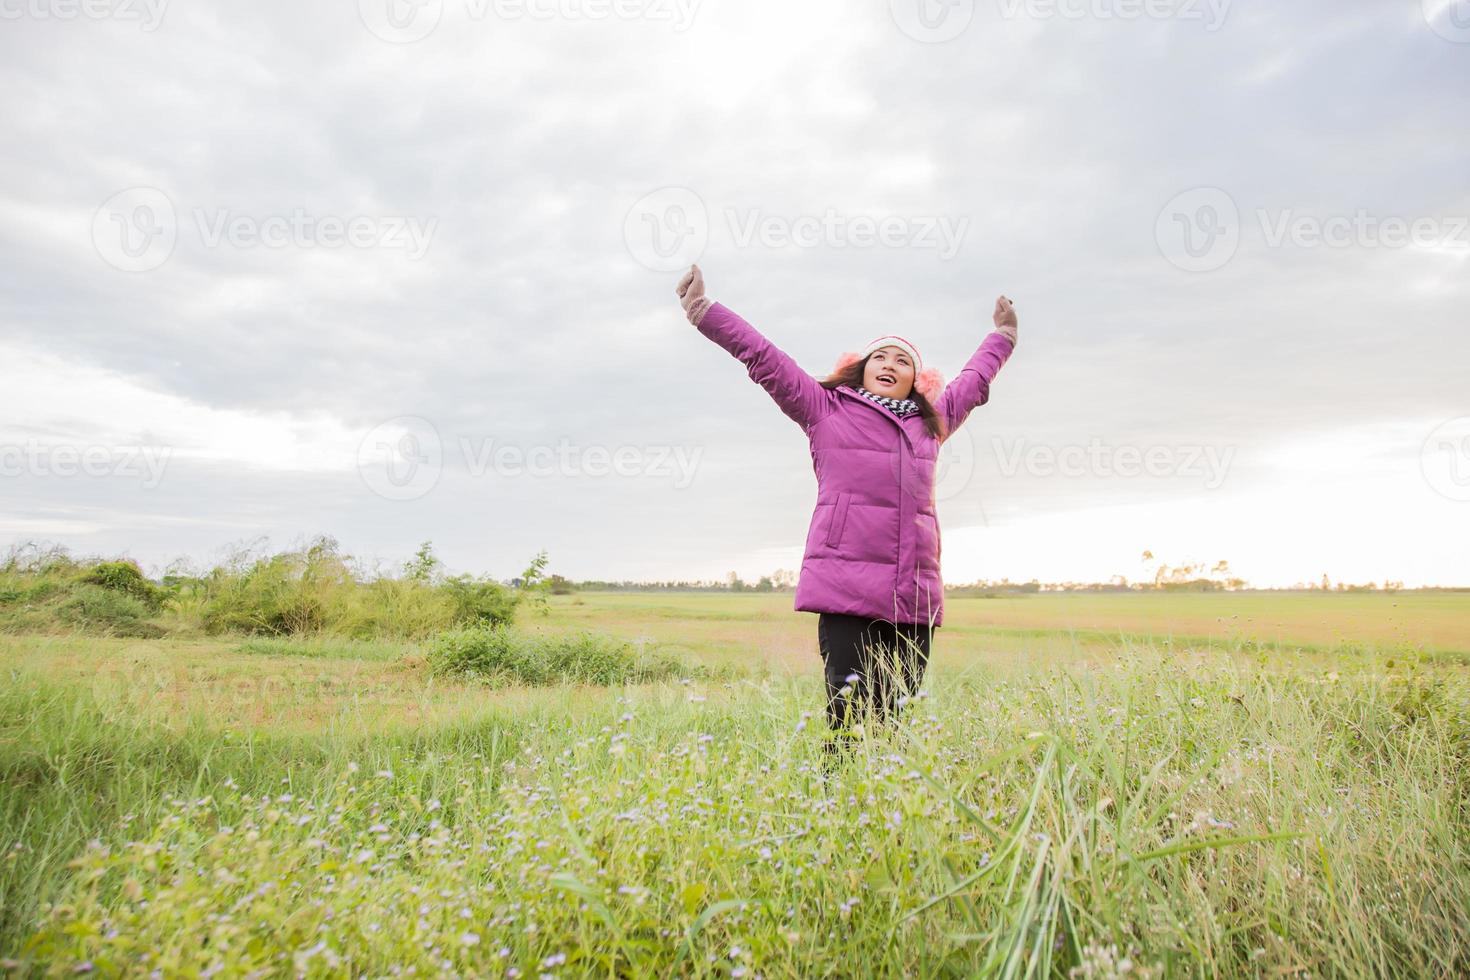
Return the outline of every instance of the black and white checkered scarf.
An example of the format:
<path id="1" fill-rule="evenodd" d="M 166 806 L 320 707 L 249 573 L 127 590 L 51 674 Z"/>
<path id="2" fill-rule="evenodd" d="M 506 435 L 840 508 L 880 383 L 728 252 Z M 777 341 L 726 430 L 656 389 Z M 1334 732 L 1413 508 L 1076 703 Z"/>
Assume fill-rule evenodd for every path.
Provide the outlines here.
<path id="1" fill-rule="evenodd" d="M 862 386 L 858 386 L 856 390 L 865 397 L 889 409 L 897 416 L 901 417 L 920 412 L 920 407 L 912 398 L 896 399 L 872 392 Z"/>

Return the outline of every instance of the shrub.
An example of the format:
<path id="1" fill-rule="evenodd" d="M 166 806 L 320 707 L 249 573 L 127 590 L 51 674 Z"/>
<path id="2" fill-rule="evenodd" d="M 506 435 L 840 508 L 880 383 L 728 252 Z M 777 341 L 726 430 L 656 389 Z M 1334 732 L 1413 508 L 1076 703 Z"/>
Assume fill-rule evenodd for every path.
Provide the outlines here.
<path id="1" fill-rule="evenodd" d="M 520 599 L 516 593 L 494 581 L 463 575 L 444 579 L 442 586 L 453 602 L 455 623 L 469 625 L 498 625 L 512 623 Z"/>
<path id="2" fill-rule="evenodd" d="M 215 568 L 206 579 L 202 626 L 209 634 L 235 630 L 249 633 L 290 634 L 318 631 L 328 626 L 328 608 L 340 604 L 340 593 L 354 587 L 356 583 L 331 538 L 322 537 L 304 551 L 283 553 L 260 559 L 243 569 Z"/>
<path id="3" fill-rule="evenodd" d="M 630 643 L 585 632 L 574 637 L 537 637 L 524 635 L 502 625 L 471 627 L 445 632 L 433 641 L 426 656 L 431 670 L 436 675 L 465 675 L 498 682 L 543 685 L 571 682 L 597 684 L 638 683 L 704 673 L 699 667 L 685 664 L 681 659 L 667 654 L 640 652 Z"/>
<path id="4" fill-rule="evenodd" d="M 141 602 L 151 611 L 158 611 L 168 593 L 145 577 L 138 565 L 130 560 L 113 560 L 99 563 L 93 566 L 80 577 L 80 581 L 131 596 Z"/>
<path id="5" fill-rule="evenodd" d="M 121 636 L 144 637 L 156 637 L 163 634 L 163 630 L 147 620 L 149 609 L 142 601 L 128 594 L 89 583 L 82 583 L 74 587 L 69 595 L 56 606 L 56 619 L 67 624 Z"/>

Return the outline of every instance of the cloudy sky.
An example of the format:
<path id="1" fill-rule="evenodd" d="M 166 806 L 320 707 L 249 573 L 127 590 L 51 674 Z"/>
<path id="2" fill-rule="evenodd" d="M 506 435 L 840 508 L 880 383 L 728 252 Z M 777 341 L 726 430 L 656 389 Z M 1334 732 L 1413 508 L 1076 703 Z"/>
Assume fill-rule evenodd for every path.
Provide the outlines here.
<path id="1" fill-rule="evenodd" d="M 1021 340 L 990 396 L 946 447 L 939 496 L 946 580 L 1139 578 L 1144 548 L 1171 564 L 1221 560 L 1258 585 L 1318 579 L 1470 585 L 1470 250 L 1469 3 L 1438 0 L 866 0 L 381 0 L 231 4 L 200 0 L 0 0 L 0 545 L 53 541 L 81 554 L 129 554 L 155 572 L 179 557 L 207 565 L 240 546 L 290 547 L 325 532 L 365 562 L 393 567 L 429 538 L 451 569 L 511 577 L 540 549 L 571 578 L 719 578 L 797 568 L 816 489 L 805 437 L 734 360 L 687 324 L 673 291 L 681 270 L 697 260 L 710 290 L 816 375 L 878 333 L 902 332 L 949 378 L 985 337 L 998 293 L 1015 299 Z"/>

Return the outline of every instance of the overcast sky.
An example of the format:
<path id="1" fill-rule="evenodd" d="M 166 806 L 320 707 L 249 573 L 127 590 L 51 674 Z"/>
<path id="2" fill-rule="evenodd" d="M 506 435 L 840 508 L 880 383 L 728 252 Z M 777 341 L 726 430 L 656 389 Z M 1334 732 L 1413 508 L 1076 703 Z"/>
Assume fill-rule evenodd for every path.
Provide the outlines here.
<path id="1" fill-rule="evenodd" d="M 180 556 L 207 565 L 242 543 L 285 549 L 323 532 L 364 561 L 396 566 L 428 538 L 452 570 L 515 576 L 539 549 L 569 578 L 718 578 L 797 568 L 816 493 L 806 438 L 733 359 L 686 323 L 673 286 L 697 260 L 710 290 L 816 376 L 881 332 L 904 333 L 950 379 L 984 338 L 998 293 L 1016 301 L 1020 343 L 980 407 L 945 448 L 939 494 L 946 580 L 1140 578 L 1145 547 L 1167 563 L 1220 561 L 1262 586 L 1320 579 L 1470 585 L 1470 126 L 1470 3 L 1435 0 L 951 0 L 527 0 L 295 1 L 0 0 L 0 543 L 57 542 L 80 554 L 130 554 L 154 572 Z"/>

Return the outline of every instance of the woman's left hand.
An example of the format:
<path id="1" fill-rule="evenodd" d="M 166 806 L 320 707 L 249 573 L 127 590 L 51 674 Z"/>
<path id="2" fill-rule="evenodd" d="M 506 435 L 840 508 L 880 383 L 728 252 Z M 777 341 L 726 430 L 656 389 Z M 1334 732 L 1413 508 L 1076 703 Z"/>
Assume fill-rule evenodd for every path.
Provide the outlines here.
<path id="1" fill-rule="evenodd" d="M 997 300 L 993 316 L 996 331 L 1003 332 L 1014 344 L 1017 338 L 1018 321 L 1012 301 L 1002 294 Z"/>

